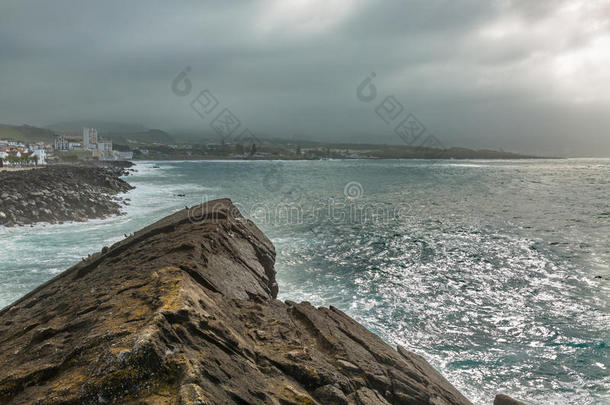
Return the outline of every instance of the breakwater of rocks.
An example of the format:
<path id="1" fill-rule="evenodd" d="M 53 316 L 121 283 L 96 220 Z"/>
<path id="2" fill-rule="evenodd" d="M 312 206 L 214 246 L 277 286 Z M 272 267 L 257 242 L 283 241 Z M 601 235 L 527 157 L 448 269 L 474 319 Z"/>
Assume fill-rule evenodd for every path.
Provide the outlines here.
<path id="1" fill-rule="evenodd" d="M 86 221 L 90 219 L 107 217 L 122 214 L 121 208 L 125 201 L 117 195 L 134 188 L 120 177 L 129 174 L 127 164 L 101 166 L 55 165 L 33 170 L 13 171 L 0 172 L 0 226 L 20 226 L 44 222 L 53 224 L 68 221 Z"/>

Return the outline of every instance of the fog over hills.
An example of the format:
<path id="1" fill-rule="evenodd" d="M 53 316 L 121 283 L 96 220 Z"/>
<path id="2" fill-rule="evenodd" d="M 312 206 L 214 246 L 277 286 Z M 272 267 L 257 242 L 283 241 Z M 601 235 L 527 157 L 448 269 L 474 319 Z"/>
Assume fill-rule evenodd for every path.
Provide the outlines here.
<path id="1" fill-rule="evenodd" d="M 101 133 L 108 133 L 121 132 L 125 133 L 130 132 L 143 132 L 149 129 L 143 125 L 132 123 L 118 122 L 106 121 L 90 119 L 91 120 L 77 120 L 57 123 L 45 126 L 45 128 L 58 132 L 71 133 L 80 133 L 83 127 L 89 127 L 96 128 Z"/>

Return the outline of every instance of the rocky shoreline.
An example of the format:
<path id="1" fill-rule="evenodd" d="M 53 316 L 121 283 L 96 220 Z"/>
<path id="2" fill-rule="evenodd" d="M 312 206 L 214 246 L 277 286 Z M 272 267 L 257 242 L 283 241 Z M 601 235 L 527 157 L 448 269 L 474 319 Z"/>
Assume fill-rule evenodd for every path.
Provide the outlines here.
<path id="1" fill-rule="evenodd" d="M 55 165 L 32 170 L 0 172 L 0 226 L 21 226 L 44 222 L 52 224 L 67 221 L 86 221 L 90 219 L 107 217 L 121 214 L 121 206 L 126 202 L 118 198 L 117 194 L 126 192 L 134 188 L 120 177 L 128 174 L 129 162 L 112 163 L 93 165 Z"/>
<path id="2" fill-rule="evenodd" d="M 472 404 L 421 357 L 400 347 L 395 350 L 337 308 L 317 308 L 306 302 L 278 301 L 274 266 L 275 247 L 252 222 L 242 217 L 229 200 L 223 199 L 177 212 L 90 256 L 0 311 L 0 404 L 181 404 L 185 405 L 238 404 L 382 405 L 397 404 L 465 405 Z M 495 404 L 518 404 L 507 397 L 497 396 Z"/>

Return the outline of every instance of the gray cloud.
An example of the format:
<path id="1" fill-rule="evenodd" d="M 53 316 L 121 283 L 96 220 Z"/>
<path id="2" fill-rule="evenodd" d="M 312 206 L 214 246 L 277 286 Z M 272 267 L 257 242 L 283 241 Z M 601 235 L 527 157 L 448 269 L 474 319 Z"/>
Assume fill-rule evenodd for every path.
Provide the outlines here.
<path id="1" fill-rule="evenodd" d="M 610 102 L 610 75 L 605 68 L 610 62 L 609 8 L 606 1 L 511 1 L 437 0 L 399 1 L 347 0 L 207 1 L 165 2 L 161 1 L 103 2 L 7 0 L 0 5 L 0 122 L 45 125 L 61 121 L 89 119 L 134 122 L 165 129 L 199 129 L 204 132 L 210 129 L 188 106 L 188 97 L 178 98 L 170 90 L 170 81 L 186 66 L 192 67 L 189 77 L 196 91 L 208 88 L 254 132 L 264 136 L 305 136 L 312 139 L 389 143 L 401 141 L 376 115 L 373 108 L 387 95 L 393 95 L 447 145 L 500 148 L 544 154 L 610 155 L 610 120 L 607 113 Z M 356 87 L 373 70 L 379 95 L 373 104 L 365 104 L 356 99 Z"/>

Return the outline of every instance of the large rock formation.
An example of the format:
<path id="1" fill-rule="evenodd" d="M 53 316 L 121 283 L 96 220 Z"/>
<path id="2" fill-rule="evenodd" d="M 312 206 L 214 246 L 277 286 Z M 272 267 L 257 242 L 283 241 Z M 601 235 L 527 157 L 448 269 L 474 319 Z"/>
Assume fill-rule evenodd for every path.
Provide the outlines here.
<path id="1" fill-rule="evenodd" d="M 229 200 L 217 200 L 192 209 L 180 211 L 138 232 L 69 269 L 0 312 L 0 403 L 25 404 L 83 404 L 104 403 L 171 404 L 464 404 L 470 403 L 422 358 L 401 348 L 395 350 L 336 308 L 316 308 L 308 303 L 282 302 L 276 299 L 277 291 L 274 267 L 274 247 L 255 225 L 241 216 Z"/>

